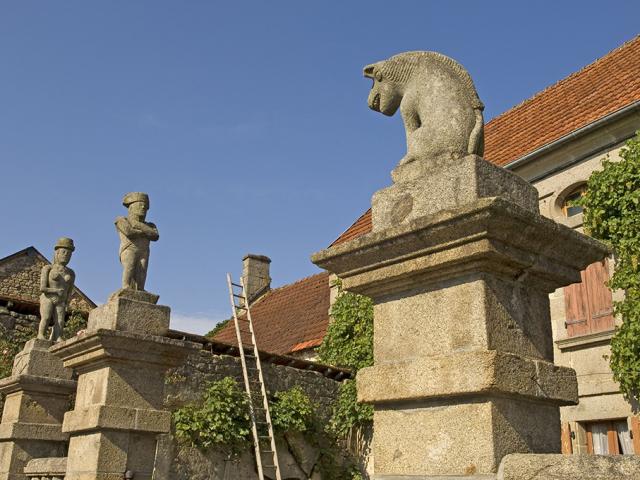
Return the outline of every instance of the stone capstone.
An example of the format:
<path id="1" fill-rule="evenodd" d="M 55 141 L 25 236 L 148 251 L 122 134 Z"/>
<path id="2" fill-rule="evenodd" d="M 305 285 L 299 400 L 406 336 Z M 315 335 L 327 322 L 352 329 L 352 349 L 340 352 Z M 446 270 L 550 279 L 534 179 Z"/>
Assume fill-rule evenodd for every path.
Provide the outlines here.
<path id="1" fill-rule="evenodd" d="M 13 375 L 28 375 L 42 377 L 50 377 L 58 379 L 72 379 L 73 371 L 64 367 L 61 360 L 49 353 L 49 348 L 53 345 L 52 341 L 40 339 L 31 339 L 25 345 L 22 351 L 15 356 L 13 367 Z"/>
<path id="2" fill-rule="evenodd" d="M 530 212 L 538 212 L 538 191 L 520 177 L 509 171 L 495 166 L 476 155 L 469 155 L 457 160 L 451 160 L 435 165 L 415 162 L 399 167 L 395 170 L 403 170 L 402 181 L 376 192 L 372 199 L 372 217 L 373 231 L 383 230 L 407 221 L 471 203 L 481 198 L 501 197 Z"/>
<path id="3" fill-rule="evenodd" d="M 140 332 L 163 337 L 168 332 L 170 321 L 170 310 L 168 306 L 157 305 L 141 299 L 148 292 L 137 292 L 131 295 L 132 290 L 127 289 L 116 292 L 121 294 L 112 297 L 109 302 L 91 311 L 88 321 L 87 332 L 103 329 L 119 330 L 125 332 Z"/>

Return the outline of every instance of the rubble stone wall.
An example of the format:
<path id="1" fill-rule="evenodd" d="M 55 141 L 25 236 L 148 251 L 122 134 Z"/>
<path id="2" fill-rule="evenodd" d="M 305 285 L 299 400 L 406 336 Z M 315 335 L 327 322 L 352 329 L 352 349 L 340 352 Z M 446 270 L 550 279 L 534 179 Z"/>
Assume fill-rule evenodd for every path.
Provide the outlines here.
<path id="1" fill-rule="evenodd" d="M 181 444 L 170 434 L 162 436 L 156 455 L 156 473 L 159 478 L 170 478 L 174 480 L 218 480 L 237 479 L 250 480 L 257 479 L 253 457 L 249 452 L 238 461 L 228 463 L 222 453 L 214 451 L 204 453 L 195 448 Z M 203 392 L 209 382 L 231 376 L 242 382 L 240 358 L 214 354 L 203 350 L 189 357 L 183 366 L 168 372 L 165 390 L 165 405 L 173 411 L 186 404 L 200 400 Z M 336 397 L 340 382 L 327 378 L 318 372 L 271 364 L 264 362 L 263 369 L 268 390 L 272 393 L 287 390 L 298 384 L 317 406 L 318 417 L 324 422 L 331 416 L 331 406 Z M 279 456 L 283 478 L 305 480 L 310 479 L 319 480 L 323 478 L 319 472 L 320 447 L 313 445 L 301 435 L 287 435 L 278 440 Z"/>

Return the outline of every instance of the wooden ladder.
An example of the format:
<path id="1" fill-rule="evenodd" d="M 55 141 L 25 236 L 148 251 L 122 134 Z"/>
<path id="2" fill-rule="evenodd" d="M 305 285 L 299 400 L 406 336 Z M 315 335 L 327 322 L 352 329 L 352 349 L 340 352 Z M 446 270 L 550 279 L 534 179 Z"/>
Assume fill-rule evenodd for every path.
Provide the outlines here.
<path id="1" fill-rule="evenodd" d="M 239 350 L 245 388 L 249 401 L 251 423 L 256 462 L 259 480 L 265 480 L 264 474 L 265 470 L 273 472 L 276 480 L 281 480 L 280 469 L 266 391 L 262 368 L 252 322 L 249 301 L 243 279 L 237 284 L 232 281 L 231 274 L 226 274 Z M 250 344 L 243 344 L 243 334 L 250 335 Z M 245 353 L 245 347 L 251 349 L 249 353 Z M 239 317 L 238 313 L 243 312 L 247 314 Z M 255 405 L 261 400 L 262 406 Z M 260 397 L 254 395 L 255 391 Z"/>

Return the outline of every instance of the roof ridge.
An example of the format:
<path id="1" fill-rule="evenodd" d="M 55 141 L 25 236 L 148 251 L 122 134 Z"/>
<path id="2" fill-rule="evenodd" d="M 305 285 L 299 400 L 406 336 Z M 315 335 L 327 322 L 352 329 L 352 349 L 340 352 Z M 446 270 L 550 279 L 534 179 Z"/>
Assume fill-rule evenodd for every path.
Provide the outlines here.
<path id="1" fill-rule="evenodd" d="M 633 43 L 640 40 L 640 33 L 633 38 L 625 42 L 602 56 L 598 57 L 593 61 L 574 72 L 541 90 L 493 118 L 487 123 L 487 126 L 526 104 L 530 103 L 543 94 L 561 84 L 566 82 L 582 73 L 586 70 L 600 63 L 609 58 L 620 50 L 626 48 Z"/>
<path id="2" fill-rule="evenodd" d="M 323 275 L 328 275 L 328 272 L 324 271 L 323 271 L 307 276 L 290 283 L 274 288 L 269 289 L 265 293 L 260 296 L 253 302 L 251 304 L 252 307 L 262 302 L 266 298 L 270 296 L 275 292 L 280 291 L 293 286 L 299 284 L 312 278 L 317 277 Z"/>
<path id="3" fill-rule="evenodd" d="M 307 276 L 290 283 L 286 284 L 276 288 L 269 290 L 268 294 L 269 293 L 286 288 L 290 287 L 303 282 L 309 280 L 314 277 L 320 277 L 318 276 L 328 275 L 328 271 L 322 271 L 308 276 Z"/>
<path id="4" fill-rule="evenodd" d="M 346 233 L 352 228 L 362 219 L 368 214 L 371 209 L 371 205 L 369 205 L 368 209 L 361 215 L 347 228 L 329 245 L 329 248 L 334 245 L 335 245 L 338 240 Z"/>

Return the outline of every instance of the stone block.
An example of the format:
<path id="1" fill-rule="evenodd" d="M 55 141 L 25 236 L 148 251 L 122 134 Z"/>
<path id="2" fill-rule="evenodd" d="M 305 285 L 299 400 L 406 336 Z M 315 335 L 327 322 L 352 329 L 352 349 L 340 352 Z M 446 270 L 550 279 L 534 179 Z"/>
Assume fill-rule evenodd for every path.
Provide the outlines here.
<path id="1" fill-rule="evenodd" d="M 418 288 L 440 288 L 450 282 L 463 281 L 467 275 L 482 273 L 521 283 L 526 288 L 549 293 L 562 286 L 580 281 L 580 270 L 608 255 L 609 249 L 600 242 L 515 205 L 499 197 L 481 199 L 472 204 L 418 218 L 382 231 L 374 232 L 314 254 L 311 260 L 321 267 L 337 274 L 343 281 L 343 287 L 348 290 L 382 300 L 387 296 Z"/>
<path id="2" fill-rule="evenodd" d="M 105 405 L 92 405 L 92 406 L 80 409 L 77 408 L 65 414 L 62 432 L 74 432 L 99 429 L 122 430 L 129 430 L 143 432 L 165 433 L 170 430 L 171 420 L 171 413 L 166 411 L 120 407 Z"/>
<path id="3" fill-rule="evenodd" d="M 402 401 L 449 397 L 464 397 L 472 394 L 495 395 L 520 397 L 562 405 L 572 405 L 578 403 L 578 394 L 575 373 L 572 369 L 554 366 L 551 362 L 535 360 L 492 350 L 486 351 L 459 352 L 440 356 L 418 357 L 400 362 L 379 363 L 359 371 L 357 376 L 358 398 L 360 402 L 379 404 Z"/>
<path id="4" fill-rule="evenodd" d="M 87 332 L 105 329 L 142 333 L 152 335 L 165 336 L 169 328 L 170 318 L 170 310 L 168 306 L 157 305 L 124 296 L 115 296 L 107 303 L 92 310 L 89 315 Z"/>
<path id="5" fill-rule="evenodd" d="M 402 181 L 380 190 L 372 196 L 372 224 L 375 232 L 427 215 L 472 203 L 481 198 L 501 197 L 531 212 L 538 212 L 538 192 L 532 185 L 513 173 L 490 163 L 475 155 L 470 155 L 463 158 L 438 165 L 427 162 L 415 162 L 397 167 L 393 174 L 394 178 L 401 172 Z"/>
<path id="6" fill-rule="evenodd" d="M 65 453 L 64 443 L 35 440 L 24 440 L 15 442 L 3 442 L 0 451 L 0 480 L 27 480 L 27 476 L 24 473 L 24 468 L 32 458 L 48 457 L 62 457 Z"/>
<path id="7" fill-rule="evenodd" d="M 377 406 L 374 416 L 374 454 L 376 471 L 388 475 L 486 475 L 495 473 L 503 456 L 514 451 L 525 452 L 560 452 L 560 440 L 553 426 L 559 427 L 559 413 L 556 407 L 509 399 L 476 397 L 463 402 L 447 401 L 425 402 L 404 407 L 400 404 L 384 407 Z M 536 420 L 532 421 L 533 410 Z"/>
<path id="8" fill-rule="evenodd" d="M 73 375 L 72 370 L 64 368 L 61 360 L 50 353 L 49 349 L 53 344 L 53 342 L 36 338 L 28 341 L 25 345 L 22 351 L 17 354 L 14 360 L 12 375 L 27 375 L 43 377 L 51 377 L 61 379 L 71 379 Z"/>
<path id="9" fill-rule="evenodd" d="M 435 288 L 420 288 L 386 296 L 376 301 L 373 311 L 376 317 L 386 320 L 377 324 L 374 350 L 376 362 L 400 361 L 407 359 L 480 349 L 502 351 L 552 361 L 553 353 L 547 295 L 543 292 L 538 292 L 525 289 L 522 284 L 485 275 L 469 275 L 462 281 L 444 282 Z"/>
<path id="10" fill-rule="evenodd" d="M 28 476 L 55 477 L 64 478 L 67 464 L 67 457 L 49 457 L 47 458 L 35 458 L 29 461 L 24 469 L 24 473 L 30 475 Z"/>
<path id="11" fill-rule="evenodd" d="M 571 480 L 575 479 L 604 480 L 636 480 L 640 478 L 640 456 L 634 455 L 560 455 L 513 454 L 503 457 L 497 476 L 497 480 Z"/>

